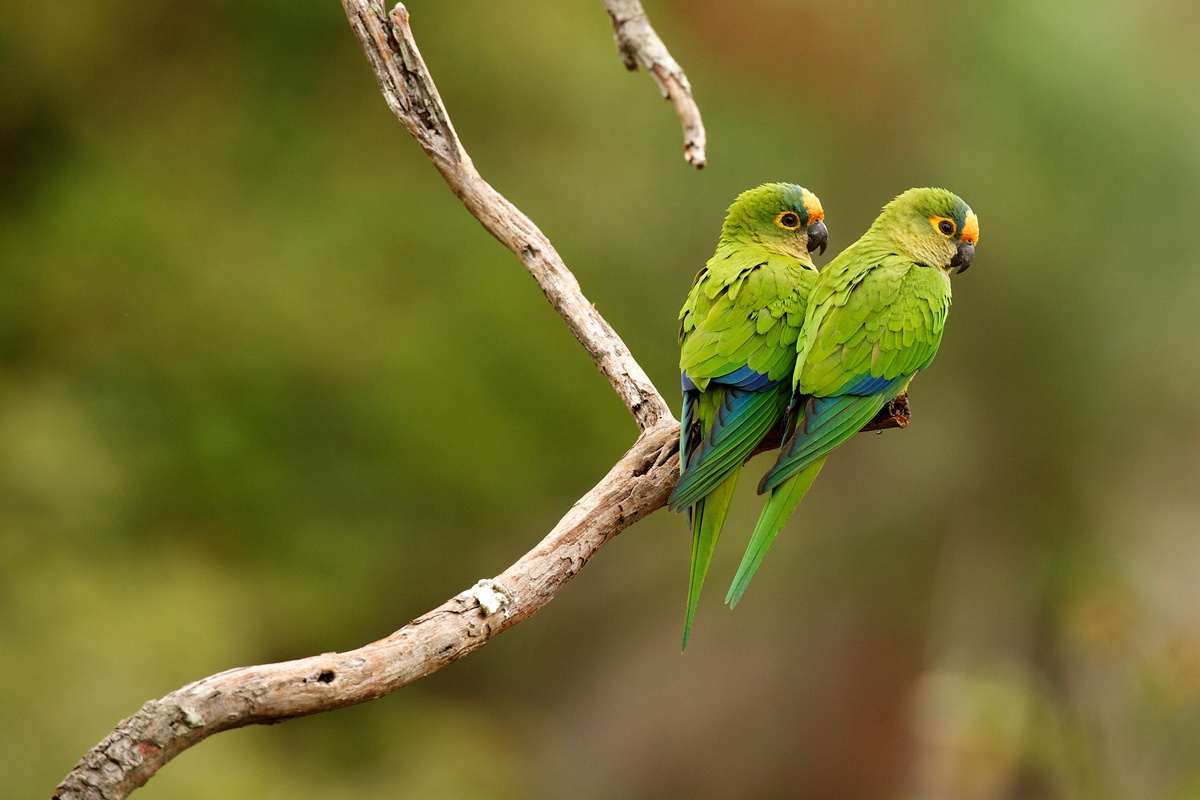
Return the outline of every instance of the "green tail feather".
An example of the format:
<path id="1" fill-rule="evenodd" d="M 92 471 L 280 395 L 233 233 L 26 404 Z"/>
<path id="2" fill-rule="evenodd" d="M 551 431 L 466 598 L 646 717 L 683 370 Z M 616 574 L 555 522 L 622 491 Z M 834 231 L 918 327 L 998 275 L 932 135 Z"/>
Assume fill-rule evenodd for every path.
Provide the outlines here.
<path id="1" fill-rule="evenodd" d="M 773 489 L 759 519 L 749 544 L 725 600 L 731 608 L 736 606 L 777 535 L 791 514 L 810 488 L 826 460 L 823 456 Z"/>
<path id="2" fill-rule="evenodd" d="M 741 471 L 740 466 L 711 492 L 691 507 L 693 532 L 690 579 L 685 624 L 681 649 L 686 650 L 700 594 L 716 543 L 723 527 L 736 485 Z"/>

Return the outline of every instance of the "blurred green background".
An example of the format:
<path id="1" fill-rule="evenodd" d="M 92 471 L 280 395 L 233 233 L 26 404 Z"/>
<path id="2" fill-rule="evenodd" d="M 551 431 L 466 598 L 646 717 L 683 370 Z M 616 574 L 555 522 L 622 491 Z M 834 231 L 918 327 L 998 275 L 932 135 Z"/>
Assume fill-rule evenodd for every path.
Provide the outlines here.
<path id="1" fill-rule="evenodd" d="M 1200 798 L 1200 271 L 1194 243 L 1200 164 L 1200 6 L 1190 0 L 954 2 L 648 2 L 650 17 L 689 75 L 708 127 L 710 166 L 700 174 L 684 165 L 677 121 L 646 75 L 624 73 L 601 1 L 411 2 L 414 31 L 459 132 L 482 173 L 540 225 L 676 409 L 676 313 L 735 193 L 766 180 L 797 180 L 820 194 L 836 251 L 855 239 L 885 201 L 911 185 L 947 185 L 980 213 L 982 236 L 975 267 L 955 283 L 956 304 L 937 364 L 915 385 L 911 428 L 858 438 L 834 457 L 735 613 L 720 604 L 758 506 L 745 480 L 686 657 L 678 653 L 690 537 L 681 518 L 661 511 L 612 542 L 547 609 L 466 659 L 377 703 L 275 726 L 227 732 L 180 756 L 136 796 L 149 798 Z M 46 797 L 79 756 L 146 700 L 228 667 L 351 648 L 380 637 L 518 558 L 619 458 L 637 433 L 628 415 L 520 266 L 461 207 L 386 107 L 338 3 L 220 0 L 183 4 L 106 2 L 0 4 L 0 538 L 0 797 Z"/>

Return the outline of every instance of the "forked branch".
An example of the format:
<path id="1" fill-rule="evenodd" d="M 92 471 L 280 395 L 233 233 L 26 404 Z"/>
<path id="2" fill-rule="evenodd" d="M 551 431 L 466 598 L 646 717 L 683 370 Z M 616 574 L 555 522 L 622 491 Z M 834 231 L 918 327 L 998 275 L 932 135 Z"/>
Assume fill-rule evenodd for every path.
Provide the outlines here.
<path id="1" fill-rule="evenodd" d="M 234 728 L 304 716 L 373 700 L 446 666 L 532 614 L 549 602 L 604 544 L 634 522 L 663 506 L 678 477 L 678 426 L 664 400 L 615 331 L 591 305 L 549 241 L 529 219 L 481 178 L 460 142 L 413 39 L 406 9 L 399 5 L 388 16 L 380 0 L 343 0 L 344 9 L 377 77 L 388 105 L 421 145 L 457 196 L 486 229 L 517 255 L 635 418 L 642 433 L 629 451 L 590 492 L 581 498 L 538 545 L 496 578 L 484 580 L 383 639 L 346 653 L 333 653 L 287 662 L 233 669 L 203 679 L 146 704 L 85 755 L 54 792 L 58 800 L 117 800 L 128 796 L 175 756 L 213 734 Z"/>
<path id="2" fill-rule="evenodd" d="M 495 578 L 483 580 L 383 639 L 345 653 L 331 653 L 293 661 L 232 669 L 197 681 L 145 705 L 84 756 L 53 794 L 60 800 L 118 800 L 126 797 L 178 754 L 219 731 L 323 712 L 376 699 L 446 666 L 532 614 L 549 602 L 603 545 L 633 523 L 663 506 L 677 479 L 679 427 L 664 400 L 615 331 L 592 306 L 550 242 L 529 219 L 481 178 L 458 138 L 411 34 L 407 9 L 398 5 L 389 15 L 380 0 L 343 0 L 344 9 L 378 80 L 388 106 L 413 135 L 467 209 L 522 262 L 631 413 L 642 432 L 632 447 L 598 484 L 579 500 L 537 546 Z M 686 79 L 650 27 L 636 0 L 606 0 L 626 64 L 644 63 L 675 104 L 683 121 L 689 161 L 699 167 L 704 164 L 704 132 Z M 882 428 L 897 425 L 908 409 L 885 409 Z"/>

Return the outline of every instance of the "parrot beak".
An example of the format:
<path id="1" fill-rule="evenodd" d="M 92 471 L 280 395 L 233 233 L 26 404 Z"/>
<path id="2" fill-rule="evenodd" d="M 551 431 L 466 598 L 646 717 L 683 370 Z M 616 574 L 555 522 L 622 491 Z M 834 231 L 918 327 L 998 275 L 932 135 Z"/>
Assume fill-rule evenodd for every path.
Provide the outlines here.
<path id="1" fill-rule="evenodd" d="M 957 251 L 950 263 L 951 268 L 958 267 L 956 275 L 964 272 L 970 267 L 973 261 L 975 248 L 973 244 L 965 241 L 960 241 L 957 247 Z"/>
<path id="2" fill-rule="evenodd" d="M 819 249 L 821 255 L 824 253 L 828 242 L 828 231 L 822 219 L 807 226 L 807 248 L 809 252 Z"/>

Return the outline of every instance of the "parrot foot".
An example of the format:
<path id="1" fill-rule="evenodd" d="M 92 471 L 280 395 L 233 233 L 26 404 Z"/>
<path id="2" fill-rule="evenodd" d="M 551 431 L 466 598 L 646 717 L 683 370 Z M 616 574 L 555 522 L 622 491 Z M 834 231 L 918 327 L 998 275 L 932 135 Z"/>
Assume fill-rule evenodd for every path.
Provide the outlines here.
<path id="1" fill-rule="evenodd" d="M 860 432 L 879 431 L 891 428 L 905 428 L 910 423 L 911 415 L 907 392 L 902 392 L 891 401 L 868 423 L 862 428 Z"/>
<path id="2" fill-rule="evenodd" d="M 491 579 L 482 579 L 461 595 L 466 599 L 475 601 L 485 617 L 490 616 L 502 610 L 507 618 L 508 613 L 507 606 L 515 601 L 515 596 L 508 588 Z"/>

